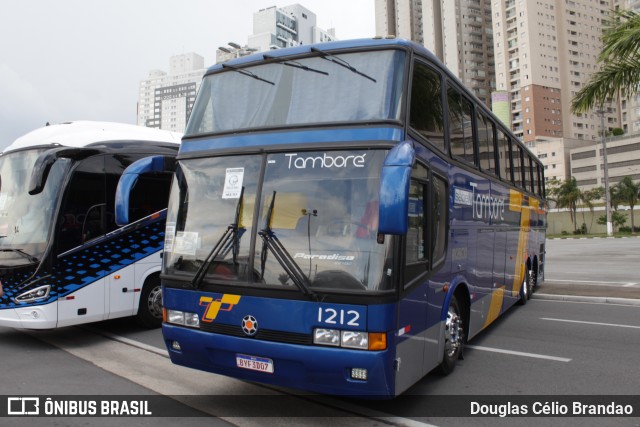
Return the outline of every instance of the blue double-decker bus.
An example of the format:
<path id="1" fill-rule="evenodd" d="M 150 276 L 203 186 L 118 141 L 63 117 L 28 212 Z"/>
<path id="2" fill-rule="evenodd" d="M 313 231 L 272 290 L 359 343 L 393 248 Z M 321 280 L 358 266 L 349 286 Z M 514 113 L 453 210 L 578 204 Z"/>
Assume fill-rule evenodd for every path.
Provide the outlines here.
<path id="1" fill-rule="evenodd" d="M 543 278 L 546 228 L 543 168 L 537 158 L 426 49 L 407 40 L 371 39 L 302 46 L 256 54 L 211 67 L 205 75 L 178 155 L 169 203 L 162 275 L 164 311 L 163 335 L 173 363 L 247 380 L 332 394 L 379 398 L 397 396 L 434 368 L 448 374 L 462 354 L 464 344 L 517 302 L 525 303 L 536 284 Z"/>

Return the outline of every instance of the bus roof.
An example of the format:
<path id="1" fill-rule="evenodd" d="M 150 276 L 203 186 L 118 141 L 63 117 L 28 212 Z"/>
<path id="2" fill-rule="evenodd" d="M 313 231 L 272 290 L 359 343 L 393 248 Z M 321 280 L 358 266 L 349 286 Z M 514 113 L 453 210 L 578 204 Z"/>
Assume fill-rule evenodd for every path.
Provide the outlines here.
<path id="1" fill-rule="evenodd" d="M 88 121 L 74 121 L 57 124 L 48 125 L 32 131 L 17 139 L 2 152 L 6 152 L 35 146 L 52 145 L 57 145 L 73 147 L 85 147 L 92 144 L 101 142 L 128 141 L 142 141 L 171 143 L 180 144 L 182 134 L 174 132 L 128 124 L 110 122 Z"/>
<path id="2" fill-rule="evenodd" d="M 442 63 L 434 54 L 423 46 L 409 40 L 390 36 L 386 38 L 380 38 L 382 37 L 349 40 L 345 40 L 296 46 L 255 53 L 226 61 L 225 64 L 234 65 L 242 65 L 256 62 L 263 61 L 265 55 L 275 58 L 299 55 L 311 52 L 314 49 L 332 51 L 330 50 L 384 47 L 392 47 L 394 46 L 408 48 L 412 49 L 421 53 L 428 58 L 439 63 Z M 221 62 L 210 67 L 207 71 L 207 73 L 224 68 Z"/>

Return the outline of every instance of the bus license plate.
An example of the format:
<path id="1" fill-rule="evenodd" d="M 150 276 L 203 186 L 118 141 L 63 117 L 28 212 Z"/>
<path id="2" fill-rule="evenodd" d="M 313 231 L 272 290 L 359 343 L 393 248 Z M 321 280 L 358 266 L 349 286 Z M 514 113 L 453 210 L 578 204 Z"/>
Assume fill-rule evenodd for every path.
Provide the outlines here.
<path id="1" fill-rule="evenodd" d="M 237 367 L 261 372 L 272 373 L 274 372 L 274 365 L 271 359 L 239 354 L 236 354 L 236 359 Z"/>

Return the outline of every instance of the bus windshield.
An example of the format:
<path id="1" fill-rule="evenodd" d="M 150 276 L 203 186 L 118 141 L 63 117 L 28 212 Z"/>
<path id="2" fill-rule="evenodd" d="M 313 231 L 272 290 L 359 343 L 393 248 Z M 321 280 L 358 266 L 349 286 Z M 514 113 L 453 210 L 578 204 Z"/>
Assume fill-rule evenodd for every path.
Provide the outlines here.
<path id="1" fill-rule="evenodd" d="M 405 53 L 400 50 L 382 50 L 376 51 L 330 55 L 322 52 L 313 56 L 246 67 L 224 66 L 225 71 L 208 75 L 204 79 L 184 136 L 269 127 L 280 127 L 324 123 L 349 123 L 379 120 L 399 120 L 401 111 Z"/>
<path id="2" fill-rule="evenodd" d="M 22 265 L 37 262 L 42 256 L 46 249 L 53 222 L 53 215 L 56 205 L 57 197 L 61 192 L 61 184 L 70 161 L 66 159 L 60 159 L 53 164 L 49 173 L 44 189 L 39 194 L 33 195 L 28 194 L 31 173 L 37 158 L 44 150 L 33 149 L 13 152 L 0 156 L 0 174 L 1 178 L 0 201 L 0 259 L 4 265 Z"/>
<path id="3" fill-rule="evenodd" d="M 391 264 L 390 242 L 377 243 L 379 177 L 386 150 L 342 150 L 338 151 L 296 152 L 181 160 L 176 174 L 170 198 L 165 249 L 165 274 L 203 274 L 204 280 L 242 283 L 262 287 L 297 287 L 304 292 L 336 291 L 361 293 L 391 290 L 384 272 Z"/>

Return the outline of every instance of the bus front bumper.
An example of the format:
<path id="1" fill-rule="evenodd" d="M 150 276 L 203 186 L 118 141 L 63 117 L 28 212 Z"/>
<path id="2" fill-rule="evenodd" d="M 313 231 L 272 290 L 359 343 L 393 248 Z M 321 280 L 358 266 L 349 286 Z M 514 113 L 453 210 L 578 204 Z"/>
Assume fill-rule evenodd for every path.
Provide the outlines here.
<path id="1" fill-rule="evenodd" d="M 57 324 L 57 305 L 55 302 L 50 304 L 38 306 L 31 306 L 25 307 L 0 309 L 0 327 L 7 327 L 25 329 L 49 329 L 56 328 Z"/>
<path id="2" fill-rule="evenodd" d="M 257 340 L 249 338 L 223 335 L 173 325 L 163 324 L 163 336 L 172 362 L 179 365 L 241 379 L 326 394 L 368 398 L 389 398 L 394 396 L 394 381 L 393 360 L 389 349 L 382 351 L 367 351 L 311 345 L 299 345 Z M 262 372 L 239 367 L 239 358 L 246 360 L 252 358 L 262 362 L 272 362 L 272 372 Z M 368 372 L 366 380 L 352 378 L 352 369 Z M 179 346 L 179 351 L 175 345 L 176 341 Z"/>

